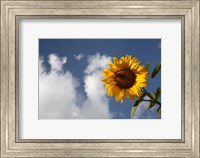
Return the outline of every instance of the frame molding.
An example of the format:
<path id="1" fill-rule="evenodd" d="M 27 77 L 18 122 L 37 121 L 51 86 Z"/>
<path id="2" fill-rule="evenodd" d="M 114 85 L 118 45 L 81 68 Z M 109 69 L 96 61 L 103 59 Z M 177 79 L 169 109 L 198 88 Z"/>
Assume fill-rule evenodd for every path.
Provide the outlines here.
<path id="1" fill-rule="evenodd" d="M 95 0 L 86 1 L 64 0 L 60 1 L 38 0 L 0 0 L 1 4 L 1 93 L 1 157 L 176 157 L 199 158 L 199 140 L 199 108 L 199 44 L 199 9 L 200 5 L 199 0 L 173 0 L 165 1 L 160 0 L 138 1 L 115 1 L 111 0 L 107 1 Z M 175 18 L 181 19 L 182 23 L 182 83 L 182 139 L 178 140 L 43 140 L 20 140 L 18 137 L 18 89 L 18 75 L 19 71 L 18 64 L 18 21 L 23 18 L 108 18 L 147 18 L 149 19 L 160 18 L 164 19 Z"/>

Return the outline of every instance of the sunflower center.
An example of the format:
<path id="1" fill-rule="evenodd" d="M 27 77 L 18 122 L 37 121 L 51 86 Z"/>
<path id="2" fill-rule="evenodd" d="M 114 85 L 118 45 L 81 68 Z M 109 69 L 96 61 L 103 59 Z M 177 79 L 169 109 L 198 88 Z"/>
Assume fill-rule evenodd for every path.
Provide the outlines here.
<path id="1" fill-rule="evenodd" d="M 116 71 L 115 80 L 116 82 L 120 88 L 125 89 L 132 87 L 135 81 L 136 77 L 136 76 L 131 70 L 127 69 L 122 69 L 124 70 L 121 70 L 117 72 Z"/>

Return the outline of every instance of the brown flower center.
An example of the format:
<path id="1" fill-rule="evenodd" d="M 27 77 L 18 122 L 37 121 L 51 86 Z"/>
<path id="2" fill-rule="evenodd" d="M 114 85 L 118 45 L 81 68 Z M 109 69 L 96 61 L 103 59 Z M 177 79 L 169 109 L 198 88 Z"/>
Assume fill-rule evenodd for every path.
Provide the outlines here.
<path id="1" fill-rule="evenodd" d="M 132 87 L 135 82 L 136 76 L 131 70 L 127 69 L 122 69 L 124 70 L 121 70 L 117 72 L 116 72 L 115 76 L 115 80 L 119 87 L 123 89 L 127 89 L 131 87 Z"/>

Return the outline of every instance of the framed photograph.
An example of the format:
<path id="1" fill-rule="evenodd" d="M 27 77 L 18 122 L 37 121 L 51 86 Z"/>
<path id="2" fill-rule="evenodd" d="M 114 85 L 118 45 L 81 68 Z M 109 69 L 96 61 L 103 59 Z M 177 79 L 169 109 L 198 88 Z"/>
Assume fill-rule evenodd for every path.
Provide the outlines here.
<path id="1" fill-rule="evenodd" d="M 199 6 L 199 0 L 155 1 L 103 1 L 99 0 L 91 1 L 75 1 L 23 0 L 1 0 L 1 117 L 1 157 L 144 157 L 172 157 L 199 158 L 199 122 Z"/>
<path id="2" fill-rule="evenodd" d="M 161 109 L 160 103 L 161 89 L 161 77 L 160 72 L 161 52 L 161 39 L 39 39 L 39 108 L 39 119 L 126 119 L 135 118 L 140 119 L 142 118 L 157 119 L 161 118 Z M 150 67 L 156 67 L 154 71 L 155 77 L 153 76 L 148 81 L 148 74 L 150 74 Z M 138 108 L 131 117 L 131 114 L 132 105 L 134 110 L 137 106 Z M 88 19 L 89 25 L 93 25 L 94 21 Z M 140 63 L 142 62 L 148 64 L 148 68 Z M 154 91 L 155 95 L 148 92 L 147 91 Z M 138 104 L 140 98 L 141 102 L 145 105 Z M 133 57 L 129 54 L 133 54 L 139 58 Z M 153 56 L 150 52 L 155 52 Z M 115 60 L 112 64 L 111 60 Z M 109 65 L 109 69 L 105 67 Z M 128 100 L 124 98 L 128 97 Z M 149 88 L 146 90 L 145 87 Z M 126 54 L 124 52 L 130 53 Z"/>

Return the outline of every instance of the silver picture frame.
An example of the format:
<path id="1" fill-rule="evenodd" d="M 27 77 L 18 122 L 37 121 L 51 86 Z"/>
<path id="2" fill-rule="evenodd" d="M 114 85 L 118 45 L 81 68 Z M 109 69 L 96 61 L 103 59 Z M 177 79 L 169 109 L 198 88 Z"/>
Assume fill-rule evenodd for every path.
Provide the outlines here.
<path id="1" fill-rule="evenodd" d="M 171 0 L 167 1 L 163 0 L 157 0 L 141 1 L 137 0 L 121 1 L 115 1 L 111 0 L 107 1 L 97 0 L 84 1 L 66 0 L 57 1 L 41 0 L 1 0 L 1 91 L 1 157 L 175 157 L 198 158 L 200 149 L 199 124 L 199 33 L 199 0 Z M 181 83 L 181 139 L 160 139 L 158 140 L 152 139 L 99 139 L 19 139 L 19 61 L 19 19 L 79 19 L 85 19 L 174 19 L 181 19 Z"/>

